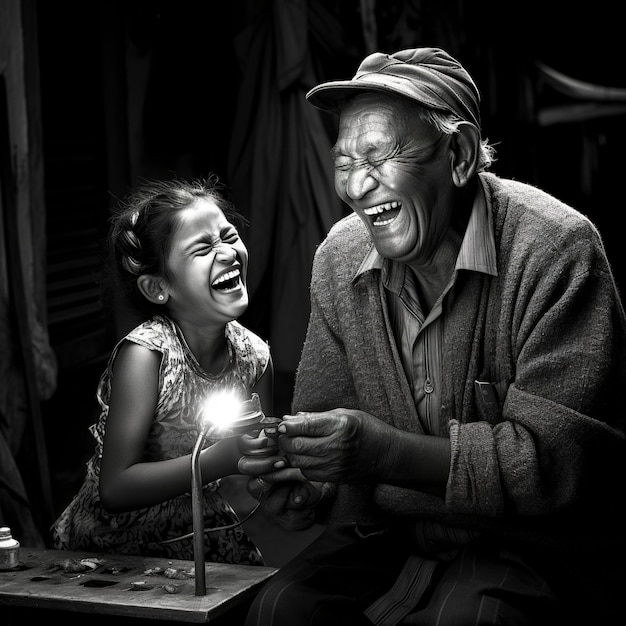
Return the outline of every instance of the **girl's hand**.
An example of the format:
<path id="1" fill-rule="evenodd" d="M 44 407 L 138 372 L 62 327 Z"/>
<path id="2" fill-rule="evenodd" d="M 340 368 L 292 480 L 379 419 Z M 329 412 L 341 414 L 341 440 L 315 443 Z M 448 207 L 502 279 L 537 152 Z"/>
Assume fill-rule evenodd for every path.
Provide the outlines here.
<path id="1" fill-rule="evenodd" d="M 262 429 L 257 437 L 245 434 L 238 438 L 238 448 L 240 455 L 238 462 L 238 471 L 243 474 L 252 475 L 266 474 L 280 468 L 285 467 L 286 463 L 284 457 L 278 455 L 278 448 L 275 437 L 268 437 Z"/>
<path id="2" fill-rule="evenodd" d="M 261 431 L 257 437 L 247 434 L 242 435 L 237 438 L 237 442 L 239 451 L 242 456 L 262 456 L 267 451 L 272 452 L 270 447 L 271 443 L 270 439 Z"/>

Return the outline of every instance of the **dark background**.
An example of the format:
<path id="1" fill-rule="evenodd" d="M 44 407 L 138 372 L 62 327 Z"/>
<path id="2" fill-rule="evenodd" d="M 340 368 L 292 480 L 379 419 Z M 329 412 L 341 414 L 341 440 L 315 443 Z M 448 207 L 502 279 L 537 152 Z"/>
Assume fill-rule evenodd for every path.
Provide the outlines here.
<path id="1" fill-rule="evenodd" d="M 59 366 L 57 392 L 42 405 L 56 510 L 62 510 L 82 479 L 85 461 L 93 450 L 88 427 L 96 419 L 95 386 L 113 344 L 131 322 L 123 311 L 106 312 L 100 300 L 99 281 L 102 242 L 111 208 L 140 177 L 202 176 L 214 170 L 227 185 L 233 184 L 229 159 L 235 127 L 246 63 L 272 68 L 277 50 L 290 31 L 278 28 L 287 13 L 303 13 L 307 51 L 318 80 L 350 77 L 370 48 L 388 52 L 415 46 L 441 46 L 458 58 L 474 77 L 482 93 L 483 133 L 498 149 L 493 172 L 538 185 L 587 214 L 600 228 L 619 284 L 626 286 L 626 266 L 621 246 L 624 110 L 606 114 L 602 99 L 581 108 L 582 101 L 545 83 L 536 69 L 538 60 L 575 79 L 612 87 L 625 87 L 621 23 L 608 2 L 591 3 L 575 10 L 571 4 L 546 2 L 414 1 L 359 2 L 351 0 L 189 2 L 189 0 L 146 2 L 36 2 L 47 216 L 47 274 L 48 328 Z M 249 310 L 241 321 L 280 349 L 284 345 L 297 352 L 302 342 L 307 309 L 308 263 L 327 223 L 313 214 L 295 229 L 314 223 L 299 264 L 295 264 L 290 279 L 302 288 L 292 295 L 276 277 L 276 264 L 287 264 L 274 254 L 259 275 Z M 275 225 L 285 217 L 275 205 L 258 205 L 243 194 L 237 208 L 253 219 L 244 240 L 264 228 L 268 248 L 275 252 L 284 244 Z M 278 361 L 275 413 L 288 412 L 295 366 L 293 357 Z M 298 305 L 293 330 L 277 335 L 272 325 L 278 300 L 291 297 Z M 289 163 L 278 160 L 257 165 L 272 168 L 278 182 Z M 249 58 L 242 58 L 237 47 L 245 36 L 254 41 Z M 324 116 L 329 142 L 334 135 L 334 119 Z M 364 35 L 362 16 L 370 8 L 369 34 Z M 541 113 L 549 107 L 559 107 L 547 124 Z M 304 92 L 315 84 L 304 78 L 297 87 Z M 258 212 L 267 211 L 267 224 L 258 225 Z M 22 463 L 28 467 L 28 445 Z M 26 483 L 37 480 L 26 473 Z"/>

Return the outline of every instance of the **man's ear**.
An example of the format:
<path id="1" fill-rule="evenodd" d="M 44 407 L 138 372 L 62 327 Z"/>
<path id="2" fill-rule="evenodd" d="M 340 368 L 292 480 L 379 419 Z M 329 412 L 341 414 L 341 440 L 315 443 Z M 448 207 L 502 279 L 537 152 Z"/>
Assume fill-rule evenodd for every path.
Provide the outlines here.
<path id="1" fill-rule="evenodd" d="M 153 275 L 145 274 L 137 277 L 137 286 L 146 299 L 155 304 L 163 304 L 167 301 L 169 296 L 163 279 Z"/>
<path id="2" fill-rule="evenodd" d="M 464 122 L 459 125 L 459 132 L 453 135 L 453 149 L 454 155 L 451 163 L 453 183 L 458 187 L 464 187 L 476 172 L 480 142 L 480 135 L 476 126 L 468 122 Z"/>

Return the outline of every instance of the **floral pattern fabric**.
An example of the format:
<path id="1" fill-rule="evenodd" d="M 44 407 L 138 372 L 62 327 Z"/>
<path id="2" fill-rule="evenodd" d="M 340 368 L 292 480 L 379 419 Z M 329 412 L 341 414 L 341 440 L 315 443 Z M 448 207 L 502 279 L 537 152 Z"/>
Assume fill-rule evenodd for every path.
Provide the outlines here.
<path id="1" fill-rule="evenodd" d="M 87 474 L 77 494 L 52 526 L 52 548 L 138 555 L 193 560 L 192 505 L 190 492 L 153 506 L 119 514 L 109 514 L 102 508 L 98 488 L 103 439 L 106 425 L 114 359 L 123 341 L 132 341 L 162 354 L 159 378 L 159 398 L 144 455 L 145 462 L 164 460 L 190 454 L 199 436 L 198 415 L 206 397 L 216 390 L 231 389 L 245 398 L 249 397 L 251 389 L 265 371 L 269 360 L 269 346 L 259 337 L 234 320 L 226 325 L 226 335 L 230 360 L 224 371 L 214 376 L 205 372 L 189 349 L 182 334 L 173 321 L 164 316 L 156 316 L 133 330 L 115 346 L 97 387 L 97 398 L 101 408 L 99 419 L 90 429 L 96 441 L 95 452 L 87 463 Z M 241 526 L 228 529 L 205 532 L 205 561 L 258 565 L 265 564 L 261 554 Z M 235 511 L 220 493 L 220 480 L 204 485 L 204 528 L 227 526 L 238 521 Z"/>

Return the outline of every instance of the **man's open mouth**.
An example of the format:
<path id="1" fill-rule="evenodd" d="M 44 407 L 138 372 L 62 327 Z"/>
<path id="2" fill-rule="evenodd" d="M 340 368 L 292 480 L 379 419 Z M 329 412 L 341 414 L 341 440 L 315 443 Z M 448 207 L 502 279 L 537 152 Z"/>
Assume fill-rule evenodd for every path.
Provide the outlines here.
<path id="1" fill-rule="evenodd" d="M 373 226 L 380 227 L 390 223 L 399 215 L 402 206 L 400 202 L 394 201 L 392 202 L 385 203 L 364 209 L 365 215 L 371 217 Z"/>

